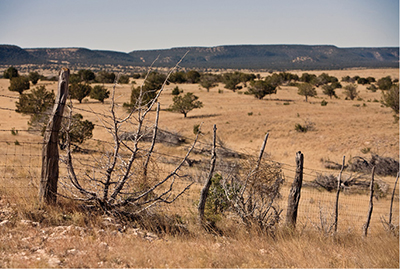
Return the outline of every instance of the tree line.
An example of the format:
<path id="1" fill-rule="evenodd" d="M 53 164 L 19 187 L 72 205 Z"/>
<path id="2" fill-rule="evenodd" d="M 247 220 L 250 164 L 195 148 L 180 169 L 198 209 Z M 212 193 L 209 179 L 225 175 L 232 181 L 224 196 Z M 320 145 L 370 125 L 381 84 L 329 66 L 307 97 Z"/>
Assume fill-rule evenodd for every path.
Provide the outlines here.
<path id="1" fill-rule="evenodd" d="M 391 108 L 397 115 L 399 110 L 399 86 L 398 79 L 393 79 L 389 76 L 383 77 L 377 80 L 373 77 L 345 76 L 340 79 L 323 72 L 319 75 L 304 73 L 300 76 L 289 72 L 273 73 L 263 78 L 258 74 L 245 73 L 237 71 L 220 74 L 202 73 L 195 70 L 183 71 L 177 71 L 171 74 L 166 81 L 166 74 L 155 71 L 148 73 L 136 73 L 128 75 L 117 75 L 112 72 L 102 71 L 95 73 L 87 68 L 70 75 L 69 91 L 70 97 L 81 103 L 84 98 L 89 97 L 103 103 L 111 94 L 104 84 L 109 83 L 129 84 L 131 78 L 136 79 L 143 78 L 146 82 L 141 86 L 136 86 L 135 81 L 132 81 L 130 101 L 123 104 L 128 111 L 138 105 L 142 106 L 147 104 L 157 95 L 157 91 L 161 88 L 164 82 L 178 84 L 198 84 L 208 91 L 222 83 L 225 89 L 236 91 L 246 88 L 245 94 L 253 95 L 256 99 L 263 99 L 266 95 L 276 94 L 281 85 L 298 87 L 298 94 L 305 97 L 305 101 L 317 95 L 316 87 L 321 87 L 324 95 L 337 98 L 336 89 L 343 88 L 346 98 L 352 100 L 358 97 L 357 85 L 369 85 L 367 89 L 373 91 L 382 90 L 382 103 Z M 13 67 L 9 67 L 2 76 L 11 80 L 9 90 L 19 92 L 21 96 L 20 102 L 25 106 L 31 106 L 26 104 L 29 98 L 43 99 L 39 101 L 28 101 L 37 104 L 36 112 L 41 109 L 47 109 L 45 103 L 48 94 L 42 86 L 34 90 L 30 94 L 24 95 L 24 91 L 30 89 L 30 84 L 36 85 L 38 81 L 45 79 L 38 72 L 31 72 L 26 76 L 19 75 L 18 70 Z M 204 106 L 193 93 L 180 94 L 184 92 L 177 86 L 173 91 L 173 104 L 169 107 L 170 111 L 182 113 L 186 117 L 191 110 Z M 104 85 L 90 85 L 93 83 L 101 83 Z M 342 86 L 341 82 L 347 82 L 346 86 Z M 21 106 L 17 111 L 22 111 Z M 141 100 L 138 100 L 139 95 Z"/>

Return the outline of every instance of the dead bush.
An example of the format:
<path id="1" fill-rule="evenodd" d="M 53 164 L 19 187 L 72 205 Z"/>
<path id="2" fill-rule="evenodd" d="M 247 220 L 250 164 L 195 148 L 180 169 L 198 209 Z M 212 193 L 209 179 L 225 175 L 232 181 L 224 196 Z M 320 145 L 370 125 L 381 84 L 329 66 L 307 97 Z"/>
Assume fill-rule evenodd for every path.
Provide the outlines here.
<path id="1" fill-rule="evenodd" d="M 257 166 L 253 168 L 255 161 L 249 159 L 242 162 L 239 174 L 234 173 L 229 177 L 223 179 L 223 185 L 227 199 L 231 202 L 233 211 L 243 222 L 246 226 L 251 227 L 255 225 L 263 231 L 273 232 L 280 220 L 281 211 L 275 201 L 281 197 L 280 190 L 284 181 L 281 168 L 279 164 L 273 162 L 265 161 L 259 162 Z"/>
<path id="2" fill-rule="evenodd" d="M 179 134 L 180 133 L 159 129 L 157 131 L 156 139 L 156 143 L 163 143 L 169 145 L 178 146 L 185 142 L 185 138 Z M 144 142 L 152 142 L 153 136 L 153 128 L 144 128 L 144 130 L 139 134 L 141 137 L 141 141 Z M 130 141 L 134 141 L 136 134 L 136 132 L 126 132 L 121 134 L 120 138 L 121 140 Z"/>
<path id="3" fill-rule="evenodd" d="M 355 193 L 368 193 L 370 186 L 370 178 L 364 175 L 351 175 L 346 179 L 342 180 L 341 185 L 341 190 L 348 194 Z M 330 174 L 326 175 L 321 174 L 317 174 L 317 177 L 312 181 L 303 183 L 304 187 L 311 187 L 325 190 L 331 192 L 337 190 L 337 175 Z M 389 188 L 388 184 L 382 180 L 375 180 L 375 197 L 380 198 L 386 196 L 388 192 Z"/>
<path id="4" fill-rule="evenodd" d="M 371 173 L 373 167 L 375 166 L 375 174 L 383 176 L 396 176 L 399 171 L 399 162 L 393 158 L 387 157 L 382 157 L 372 153 L 370 161 L 358 156 L 354 157 L 350 160 L 349 170 L 355 172 Z"/>

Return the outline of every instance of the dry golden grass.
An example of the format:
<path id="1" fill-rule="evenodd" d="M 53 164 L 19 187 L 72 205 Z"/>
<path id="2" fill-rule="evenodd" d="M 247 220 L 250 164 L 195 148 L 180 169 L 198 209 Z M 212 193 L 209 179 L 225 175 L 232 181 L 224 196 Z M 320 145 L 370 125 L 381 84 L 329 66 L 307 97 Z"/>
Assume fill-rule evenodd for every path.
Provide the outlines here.
<path id="1" fill-rule="evenodd" d="M 380 221 L 381 215 L 387 218 L 391 195 L 374 201 L 374 210 L 368 238 L 363 238 L 361 230 L 366 218 L 368 207 L 368 194 L 341 194 L 340 200 L 338 234 L 334 236 L 326 235 L 320 231 L 320 216 L 330 218 L 336 194 L 303 187 L 300 203 L 297 232 L 291 233 L 280 227 L 274 237 L 260 234 L 253 230 L 247 230 L 230 217 L 218 224 L 225 236 L 219 236 L 200 231 L 195 223 L 196 203 L 202 185 L 195 184 L 189 193 L 177 201 L 175 205 L 162 207 L 166 216 L 180 215 L 189 231 L 189 235 L 155 234 L 135 228 L 133 224 L 117 222 L 98 213 L 89 214 L 76 207 L 74 203 L 63 201 L 57 207 L 40 209 L 36 201 L 40 170 L 40 144 L 14 146 L 14 142 L 40 142 L 42 138 L 36 134 L 20 131 L 15 137 L 8 131 L 0 131 L 0 141 L 9 141 L 1 144 L 0 153 L 1 175 L 0 180 L 0 223 L 4 220 L 10 221 L 0 226 L 0 267 L 283 267 L 354 267 L 399 268 L 399 239 L 385 231 Z M 259 100 L 247 95 L 232 92 L 219 85 L 208 93 L 197 85 L 177 85 L 185 92 L 193 92 L 204 103 L 204 108 L 189 112 L 188 118 L 166 111 L 172 101 L 171 91 L 176 85 L 168 85 L 160 100 L 161 104 L 160 128 L 178 132 L 188 138 L 194 138 L 193 126 L 202 122 L 203 142 L 210 141 L 212 125 L 217 124 L 217 134 L 230 149 L 256 156 L 266 132 L 271 133 L 265 151 L 271 159 L 282 163 L 286 181 L 282 191 L 283 198 L 279 202 L 282 208 L 284 217 L 287 196 L 293 176 L 295 152 L 301 150 L 305 157 L 305 181 L 313 181 L 317 172 L 336 173 L 323 168 L 320 158 L 328 159 L 340 163 L 344 154 L 348 161 L 351 156 L 370 157 L 360 151 L 367 148 L 372 152 L 397 159 L 399 150 L 399 124 L 394 122 L 392 111 L 374 100 L 380 100 L 381 93 L 367 91 L 365 86 L 358 85 L 362 101 L 346 101 L 341 89 L 336 90 L 340 99 L 330 99 L 318 89 L 318 96 L 305 103 L 295 87 L 282 86 L 276 95 Z M 5 109 L 14 109 L 16 99 L 0 97 L 0 120 L 0 130 L 26 130 L 29 117 Z M 347 75 L 372 76 L 377 79 L 388 75 L 399 79 L 399 69 L 309 71 L 318 75 L 323 72 L 340 78 Z M 112 141 L 108 133 L 100 127 L 101 123 L 97 115 L 83 111 L 79 111 L 84 117 L 98 125 L 94 131 L 94 138 L 103 141 Z M 74 107 L 108 114 L 109 100 L 104 105 L 89 99 L 80 104 L 74 101 Z M 182 156 L 188 144 L 181 147 L 158 145 L 156 151 L 167 155 Z M 117 85 L 117 102 L 120 106 L 130 98 L 130 85 Z M 315 131 L 300 134 L 293 129 L 296 123 L 304 124 L 306 120 L 315 123 Z M 18 97 L 18 93 L 8 92 L 8 80 L 0 79 L 0 95 Z M 101 148 L 103 143 L 90 140 L 83 146 L 89 148 Z M 399 201 L 397 197 L 394 206 L 394 221 L 398 224 Z M 58 83 L 38 82 L 51 90 L 56 90 Z M 383 180 L 393 187 L 394 177 L 376 177 Z M 185 167 L 187 173 L 196 178 L 200 172 Z M 327 107 L 319 105 L 322 100 L 328 101 Z M 159 163 L 160 168 L 169 168 L 168 164 Z M 148 125 L 152 122 L 155 113 L 151 113 Z M 118 114 L 123 115 L 125 110 L 118 108 Z M 179 187 L 183 187 L 186 182 L 179 182 Z M 300 75 L 304 71 L 291 71 Z"/>

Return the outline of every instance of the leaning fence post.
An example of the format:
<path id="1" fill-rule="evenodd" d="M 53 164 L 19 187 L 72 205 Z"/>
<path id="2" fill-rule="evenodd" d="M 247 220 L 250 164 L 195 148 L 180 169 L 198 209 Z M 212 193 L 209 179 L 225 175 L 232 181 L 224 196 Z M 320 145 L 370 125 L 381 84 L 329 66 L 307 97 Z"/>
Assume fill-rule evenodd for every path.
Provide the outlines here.
<path id="1" fill-rule="evenodd" d="M 367 220 L 363 227 L 363 231 L 365 238 L 367 235 L 367 234 L 369 226 L 372 213 L 373 209 L 373 204 L 374 186 L 374 181 L 375 165 L 372 169 L 372 176 L 370 186 L 370 192 L 369 209 L 367 219 Z"/>
<path id="2" fill-rule="evenodd" d="M 58 87 L 58 91 L 52 113 L 44 134 L 44 144 L 42 150 L 42 165 L 39 195 L 39 201 L 49 204 L 55 204 L 57 199 L 57 188 L 59 172 L 58 162 L 59 162 L 58 140 L 58 136 L 63 114 L 64 107 L 68 96 L 68 86 L 70 70 L 63 67 L 59 75 Z"/>
<path id="3" fill-rule="evenodd" d="M 341 170 L 338 177 L 337 186 L 336 202 L 335 205 L 335 215 L 334 226 L 334 230 L 335 234 L 337 232 L 338 216 L 339 198 L 341 182 L 341 178 L 342 174 L 345 164 L 345 156 L 343 156 L 343 158 Z"/>
<path id="4" fill-rule="evenodd" d="M 390 207 L 389 218 L 389 227 L 392 228 L 392 210 L 394 198 L 396 190 L 396 186 L 398 181 L 400 172 L 398 172 L 396 178 L 392 194 Z"/>
<path id="5" fill-rule="evenodd" d="M 215 124 L 214 123 L 213 130 L 213 144 L 211 160 L 210 169 L 207 179 L 207 180 L 201 191 L 200 199 L 198 207 L 198 219 L 200 224 L 204 224 L 204 214 L 205 206 L 208 194 L 212 181 L 212 179 L 215 167 L 216 159 L 216 131 L 217 129 Z"/>
<path id="6" fill-rule="evenodd" d="M 291 187 L 288 199 L 288 203 L 286 219 L 286 225 L 295 228 L 297 219 L 298 207 L 303 178 L 303 165 L 304 157 L 303 155 L 300 151 L 296 153 L 296 172 L 294 180 Z"/>

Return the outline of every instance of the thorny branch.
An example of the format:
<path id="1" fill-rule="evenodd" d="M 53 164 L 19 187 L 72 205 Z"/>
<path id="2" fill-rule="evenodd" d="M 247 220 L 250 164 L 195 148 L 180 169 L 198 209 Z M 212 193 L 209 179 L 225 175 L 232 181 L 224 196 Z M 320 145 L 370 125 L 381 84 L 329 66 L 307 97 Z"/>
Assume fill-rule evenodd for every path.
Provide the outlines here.
<path id="1" fill-rule="evenodd" d="M 68 177 L 71 184 L 81 195 L 80 200 L 93 201 L 104 209 L 108 210 L 129 205 L 133 205 L 137 212 L 146 210 L 158 203 L 172 203 L 189 189 L 192 184 L 189 184 L 172 197 L 176 177 L 180 177 L 178 173 L 194 148 L 199 136 L 198 134 L 192 145 L 181 162 L 168 174 L 160 179 L 154 178 L 149 178 L 148 171 L 148 167 L 151 162 L 156 140 L 159 120 L 160 104 L 157 102 L 167 83 L 170 76 L 178 67 L 188 52 L 179 61 L 169 72 L 160 89 L 157 91 L 156 96 L 145 105 L 142 105 L 144 93 L 143 86 L 150 73 L 152 67 L 157 59 L 152 64 L 140 89 L 140 93 L 134 108 L 125 117 L 121 118 L 117 116 L 115 99 L 116 91 L 117 77 L 113 87 L 111 99 L 110 115 L 111 122 L 107 123 L 102 119 L 103 126 L 112 136 L 114 144 L 112 151 L 95 161 L 97 167 L 93 167 L 93 176 L 86 172 L 83 177 L 78 175 L 75 170 L 73 158 L 70 147 L 70 138 L 67 131 L 66 163 L 68 170 Z M 148 114 L 153 108 L 157 103 L 156 116 L 154 124 L 151 144 L 146 150 L 139 147 L 143 134 L 144 125 Z M 131 128 L 130 123 L 132 118 L 135 122 L 135 134 L 130 142 L 126 143 L 122 141 L 120 132 L 123 125 L 129 125 L 128 128 Z M 139 178 L 147 182 L 142 186 L 134 182 Z M 128 157 L 122 150 L 127 150 L 130 152 Z M 72 112 L 72 103 L 70 109 L 70 119 Z M 90 186 L 96 186 L 95 190 Z"/>

